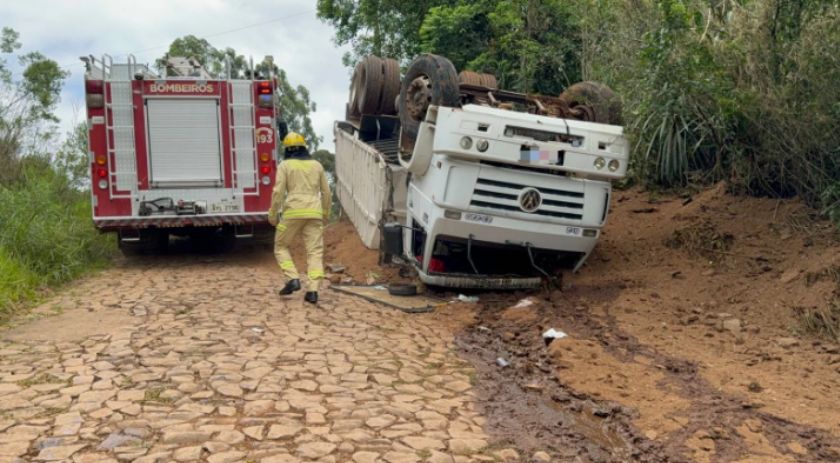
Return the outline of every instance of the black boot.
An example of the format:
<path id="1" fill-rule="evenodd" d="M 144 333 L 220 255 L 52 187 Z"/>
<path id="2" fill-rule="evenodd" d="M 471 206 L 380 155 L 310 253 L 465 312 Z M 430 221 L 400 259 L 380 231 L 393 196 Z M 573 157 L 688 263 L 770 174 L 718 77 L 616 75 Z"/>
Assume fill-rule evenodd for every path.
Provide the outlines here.
<path id="1" fill-rule="evenodd" d="M 313 304 L 317 304 L 318 300 L 318 293 L 315 291 L 307 291 L 305 295 L 304 300 L 309 303 Z"/>
<path id="2" fill-rule="evenodd" d="M 292 293 L 301 289 L 300 280 L 298 279 L 291 279 L 286 284 L 279 292 L 280 295 L 288 295 Z"/>

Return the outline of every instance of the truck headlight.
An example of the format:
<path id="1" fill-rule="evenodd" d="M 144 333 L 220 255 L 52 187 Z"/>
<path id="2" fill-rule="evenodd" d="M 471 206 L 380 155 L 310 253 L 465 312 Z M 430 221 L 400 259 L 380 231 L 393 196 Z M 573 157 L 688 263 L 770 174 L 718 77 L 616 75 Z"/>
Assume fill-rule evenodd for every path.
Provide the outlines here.
<path id="1" fill-rule="evenodd" d="M 608 169 L 613 172 L 615 172 L 620 167 L 620 163 L 618 160 L 614 159 L 608 162 Z"/>
<path id="2" fill-rule="evenodd" d="M 460 147 L 465 150 L 467 150 L 471 148 L 473 143 L 473 141 L 470 137 L 466 136 L 465 136 L 461 138 L 460 143 Z"/>
<path id="3" fill-rule="evenodd" d="M 489 143 L 488 141 L 484 139 L 480 139 L 476 144 L 476 148 L 477 148 L 479 152 L 485 152 L 487 151 L 489 147 Z"/>
<path id="4" fill-rule="evenodd" d="M 598 157 L 594 162 L 594 164 L 595 168 L 599 170 L 603 169 L 606 165 L 606 160 L 602 157 Z"/>

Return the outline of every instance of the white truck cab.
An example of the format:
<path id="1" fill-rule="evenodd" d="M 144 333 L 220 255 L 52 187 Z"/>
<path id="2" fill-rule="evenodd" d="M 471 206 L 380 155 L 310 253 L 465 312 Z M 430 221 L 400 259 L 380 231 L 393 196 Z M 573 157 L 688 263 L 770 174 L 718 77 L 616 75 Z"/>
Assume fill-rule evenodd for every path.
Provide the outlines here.
<path id="1" fill-rule="evenodd" d="M 346 122 L 336 124 L 336 167 L 339 200 L 368 247 L 381 249 L 386 256 L 398 256 L 414 265 L 423 283 L 442 287 L 510 289 L 534 287 L 563 269 L 579 270 L 595 246 L 608 215 L 612 179 L 621 179 L 626 173 L 630 147 L 620 126 L 524 112 L 475 104 L 464 104 L 459 107 L 428 105 L 410 143 L 405 143 L 404 116 L 399 122 L 389 115 L 362 115 L 357 124 Z"/>

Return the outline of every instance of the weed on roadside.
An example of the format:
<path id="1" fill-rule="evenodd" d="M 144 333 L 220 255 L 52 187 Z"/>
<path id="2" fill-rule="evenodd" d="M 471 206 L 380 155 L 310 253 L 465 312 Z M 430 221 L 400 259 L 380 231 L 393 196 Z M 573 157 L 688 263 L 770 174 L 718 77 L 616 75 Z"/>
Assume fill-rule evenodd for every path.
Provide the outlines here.
<path id="1" fill-rule="evenodd" d="M 143 402 L 152 402 L 166 404 L 172 402 L 172 399 L 165 398 L 161 397 L 162 393 L 167 389 L 163 387 L 153 387 L 145 391 Z"/>
<path id="2" fill-rule="evenodd" d="M 835 298 L 825 307 L 813 309 L 800 308 L 794 308 L 798 322 L 796 329 L 802 333 L 831 341 L 840 342 L 840 298 Z"/>
<path id="3" fill-rule="evenodd" d="M 63 380 L 51 374 L 47 373 L 43 373 L 28 379 L 22 380 L 17 382 L 18 385 L 24 388 L 28 388 L 35 385 L 48 384 L 55 384 L 68 383 L 69 385 L 69 380 Z"/>
<path id="4" fill-rule="evenodd" d="M 709 221 L 702 221 L 702 222 L 679 229 L 673 232 L 672 236 L 665 240 L 665 246 L 674 249 L 682 249 L 690 255 L 697 257 L 703 257 L 713 261 L 720 260 L 721 256 L 727 254 L 731 248 L 735 238 L 732 234 L 721 232 L 714 224 Z"/>

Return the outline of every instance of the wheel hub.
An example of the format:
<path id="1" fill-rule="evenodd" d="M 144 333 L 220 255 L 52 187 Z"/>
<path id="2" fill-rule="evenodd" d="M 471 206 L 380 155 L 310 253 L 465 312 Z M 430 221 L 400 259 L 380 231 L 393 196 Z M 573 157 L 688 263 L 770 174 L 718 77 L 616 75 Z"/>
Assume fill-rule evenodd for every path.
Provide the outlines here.
<path id="1" fill-rule="evenodd" d="M 406 100 L 406 108 L 409 114 L 414 120 L 419 121 L 423 119 L 432 100 L 431 82 L 428 76 L 423 75 L 416 78 L 412 81 L 407 89 Z"/>

